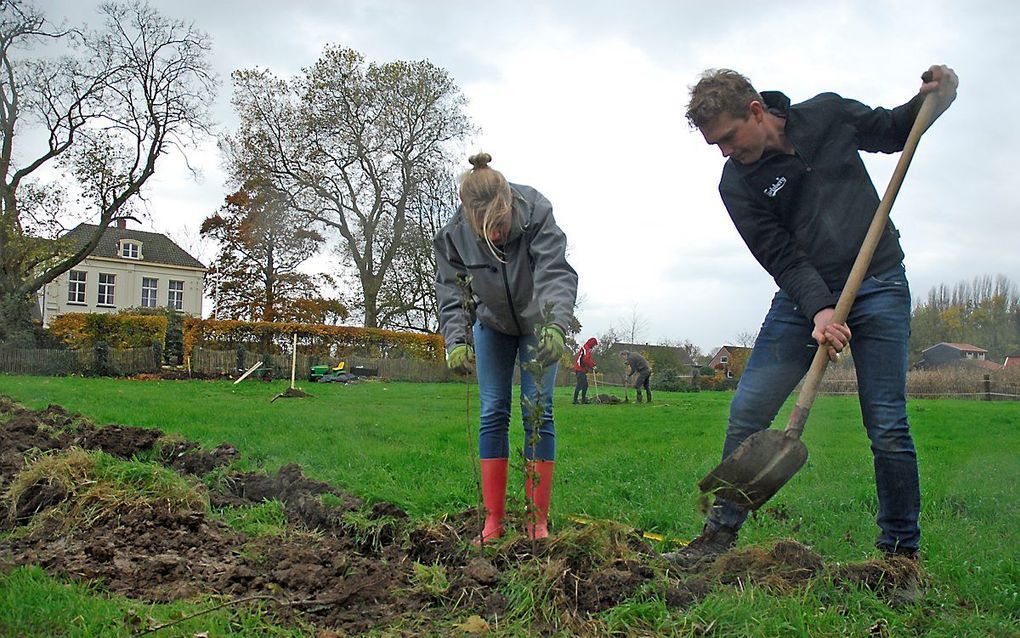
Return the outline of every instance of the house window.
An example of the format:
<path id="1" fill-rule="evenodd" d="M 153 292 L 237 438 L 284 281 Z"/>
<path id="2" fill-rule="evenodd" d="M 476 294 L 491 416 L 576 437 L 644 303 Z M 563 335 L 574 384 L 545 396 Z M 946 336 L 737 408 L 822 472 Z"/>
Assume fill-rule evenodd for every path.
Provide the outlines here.
<path id="1" fill-rule="evenodd" d="M 68 297 L 68 303 L 75 304 L 86 304 L 86 280 L 87 276 L 85 271 L 70 270 L 69 274 Z"/>
<path id="2" fill-rule="evenodd" d="M 178 310 L 183 310 L 183 305 L 184 281 L 178 281 L 170 280 L 168 287 L 168 307 Z"/>
<path id="3" fill-rule="evenodd" d="M 728 356 L 723 354 L 720 358 L 720 363 L 724 365 L 729 363 L 728 362 Z"/>
<path id="4" fill-rule="evenodd" d="M 155 308 L 157 295 L 158 281 L 156 278 L 143 277 L 142 280 L 141 306 L 148 308 Z"/>
<path id="5" fill-rule="evenodd" d="M 140 259 L 140 246 L 138 243 L 125 241 L 121 245 L 121 256 L 130 259 Z"/>
<path id="6" fill-rule="evenodd" d="M 727 369 L 726 372 L 726 378 L 729 379 L 733 379 L 734 377 L 732 370 Z"/>
<path id="7" fill-rule="evenodd" d="M 114 306 L 115 274 L 99 273 L 99 279 L 97 305 L 102 306 Z"/>

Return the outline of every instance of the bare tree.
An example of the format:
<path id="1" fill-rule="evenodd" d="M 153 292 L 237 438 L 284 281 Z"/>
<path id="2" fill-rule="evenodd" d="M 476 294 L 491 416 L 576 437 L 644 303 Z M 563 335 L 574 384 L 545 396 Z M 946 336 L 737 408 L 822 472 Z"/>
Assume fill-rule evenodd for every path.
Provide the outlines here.
<path id="1" fill-rule="evenodd" d="M 183 151 L 210 130 L 208 108 L 217 83 L 209 68 L 209 38 L 190 25 L 168 19 L 145 4 L 104 4 L 105 27 L 97 31 L 55 29 L 40 11 L 25 2 L 6 0 L 0 4 L 0 198 L 3 208 L 0 220 L 0 341 L 28 343 L 32 340 L 31 308 L 38 290 L 82 261 L 97 245 L 107 227 L 117 219 L 128 215 L 161 156 L 171 151 Z M 80 197 L 79 217 L 95 221 L 97 227 L 82 246 L 52 240 L 61 233 L 69 192 Z M 55 58 L 28 57 L 26 51 L 38 44 L 51 44 L 68 52 Z M 32 146 L 33 137 L 22 132 L 35 132 L 41 143 Z"/>
<path id="2" fill-rule="evenodd" d="M 470 134 L 471 126 L 463 110 L 466 100 L 447 73 L 427 61 L 368 63 L 354 50 L 331 46 L 301 76 L 286 82 L 261 69 L 234 72 L 234 101 L 242 126 L 226 147 L 232 163 L 240 173 L 267 175 L 310 220 L 334 232 L 342 249 L 345 264 L 354 272 L 361 289 L 360 303 L 366 327 L 377 327 L 410 311 L 430 313 L 428 308 L 415 309 L 416 288 L 403 295 L 408 286 L 393 278 L 397 260 L 409 250 L 423 251 L 425 246 L 412 235 L 427 233 L 436 195 L 452 177 L 439 169 L 448 165 L 453 144 Z M 383 294 L 389 281 L 389 294 Z"/>
<path id="3" fill-rule="evenodd" d="M 677 341 L 669 339 L 663 339 L 660 345 L 672 347 L 684 351 L 692 362 L 700 364 L 705 360 L 705 354 L 701 348 L 689 340 Z"/>
<path id="4" fill-rule="evenodd" d="M 743 331 L 736 335 L 733 345 L 749 348 L 753 348 L 758 335 L 757 331 Z"/>
<path id="5" fill-rule="evenodd" d="M 631 315 L 620 321 L 623 325 L 621 337 L 627 338 L 629 343 L 636 344 L 638 340 L 649 327 L 649 321 L 647 317 L 638 312 L 637 304 L 633 304 Z"/>
<path id="6" fill-rule="evenodd" d="M 438 303 L 435 286 L 436 264 L 432 243 L 433 238 L 454 213 L 459 202 L 455 181 L 451 177 L 454 171 L 450 166 L 436 166 L 437 174 L 422 182 L 419 196 L 410 203 L 407 225 L 402 241 L 404 248 L 397 251 L 390 274 L 384 279 L 379 295 L 379 326 L 393 329 L 429 332 L 436 332 L 439 328 Z"/>

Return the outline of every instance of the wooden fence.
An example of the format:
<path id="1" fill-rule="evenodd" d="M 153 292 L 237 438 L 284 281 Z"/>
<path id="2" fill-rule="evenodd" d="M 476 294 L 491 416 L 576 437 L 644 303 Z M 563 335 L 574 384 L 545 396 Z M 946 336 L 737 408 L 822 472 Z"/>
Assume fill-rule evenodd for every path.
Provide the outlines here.
<path id="1" fill-rule="evenodd" d="M 907 373 L 907 397 L 912 398 L 949 398 L 987 400 L 1020 400 L 1020 383 L 1009 379 L 1001 379 L 988 374 L 967 376 L 958 375 L 948 376 L 940 376 L 912 372 Z M 853 377 L 824 378 L 819 388 L 819 394 L 832 395 L 856 395 L 858 391 L 857 379 Z"/>
<path id="2" fill-rule="evenodd" d="M 189 360 L 190 370 L 199 376 L 236 376 L 258 361 L 266 361 L 266 369 L 273 378 L 290 379 L 292 361 L 290 353 L 264 355 L 253 351 L 244 351 L 239 363 L 237 350 L 214 350 L 195 347 Z M 359 366 L 377 371 L 378 375 L 394 381 L 427 382 L 449 382 L 461 380 L 458 376 L 449 371 L 445 361 L 431 361 L 403 358 L 388 358 L 382 359 L 350 356 L 343 359 L 348 370 Z M 302 354 L 299 349 L 296 361 L 296 380 L 307 379 L 312 365 L 336 365 L 338 359 Z M 557 375 L 557 386 L 573 386 L 575 379 L 573 370 L 561 365 Z M 519 372 L 515 372 L 515 383 L 519 383 Z"/>
<path id="3" fill-rule="evenodd" d="M 50 376 L 58 376 L 76 374 L 88 375 L 96 373 L 96 352 L 90 349 L 74 350 L 48 349 L 29 349 L 0 347 L 0 372 L 5 373 Z M 107 351 L 108 372 L 120 375 L 130 375 L 157 372 L 161 369 L 161 362 L 157 361 L 155 352 L 149 347 L 121 350 L 111 349 Z"/>
<path id="4" fill-rule="evenodd" d="M 910 371 L 907 376 L 907 393 L 910 398 L 954 398 L 984 400 L 1020 400 L 1020 375 L 951 373 L 933 374 L 928 372 Z M 24 349 L 0 346 L 0 373 L 52 376 L 96 373 L 96 354 L 93 350 Z M 425 382 L 454 382 L 462 379 L 449 371 L 444 362 L 397 358 L 375 359 L 351 356 L 345 359 L 348 369 L 360 366 L 377 371 L 378 375 L 396 381 Z M 236 377 L 238 373 L 238 354 L 236 350 L 213 350 L 196 347 L 189 360 L 190 370 L 198 376 L 217 376 Z M 108 373 L 128 376 L 143 373 L 159 372 L 161 367 L 152 348 L 137 348 L 126 350 L 107 350 Z M 267 361 L 269 374 L 275 379 L 290 379 L 292 356 L 288 353 L 265 355 L 251 351 L 244 351 L 240 362 L 242 371 L 261 360 Z M 851 371 L 837 371 L 823 379 L 818 393 L 828 395 L 856 395 L 858 391 L 856 378 Z M 302 354 L 299 350 L 296 365 L 296 379 L 306 381 L 311 367 L 317 365 L 335 365 L 338 360 Z M 621 374 L 599 373 L 598 384 L 617 392 L 623 378 Z M 571 365 L 560 365 L 556 385 L 571 387 L 576 383 Z M 519 373 L 515 373 L 514 384 L 519 383 Z M 588 393 L 595 390 L 593 382 Z"/>

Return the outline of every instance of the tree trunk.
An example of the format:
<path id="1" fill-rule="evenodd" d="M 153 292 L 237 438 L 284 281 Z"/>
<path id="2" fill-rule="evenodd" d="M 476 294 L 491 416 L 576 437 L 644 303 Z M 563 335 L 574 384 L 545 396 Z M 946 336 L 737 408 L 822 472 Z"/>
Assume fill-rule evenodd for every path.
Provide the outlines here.
<path id="1" fill-rule="evenodd" d="M 360 277 L 362 285 L 362 289 L 364 297 L 364 327 L 369 328 L 379 328 L 379 313 L 378 300 L 380 289 L 380 276 L 363 272 Z"/>
<path id="2" fill-rule="evenodd" d="M 4 292 L 0 300 L 0 343 L 22 347 L 34 347 L 36 343 L 36 330 L 32 320 L 31 307 L 32 301 L 24 296 Z"/>

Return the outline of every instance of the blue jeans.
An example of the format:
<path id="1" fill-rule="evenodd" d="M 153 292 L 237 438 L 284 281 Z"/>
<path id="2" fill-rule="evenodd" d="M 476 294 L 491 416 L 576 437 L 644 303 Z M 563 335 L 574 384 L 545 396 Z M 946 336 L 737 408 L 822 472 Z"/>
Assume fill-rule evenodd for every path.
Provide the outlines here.
<path id="1" fill-rule="evenodd" d="M 476 323 L 473 328 L 477 375 L 481 407 L 479 442 L 479 454 L 482 459 L 509 458 L 509 432 L 514 368 L 517 361 L 523 364 L 533 360 L 538 343 L 535 335 L 519 336 L 508 335 Z M 553 419 L 553 393 L 558 364 L 553 364 L 544 370 L 541 382 L 541 405 L 537 404 L 538 388 L 533 374 L 521 368 L 521 403 L 524 431 L 524 456 L 530 460 L 555 460 L 555 431 Z M 543 410 L 539 422 L 539 436 L 537 446 L 532 443 L 532 408 L 526 398 Z"/>
<path id="2" fill-rule="evenodd" d="M 909 429 L 906 410 L 906 371 L 911 312 L 911 297 L 903 266 L 898 266 L 864 280 L 846 322 L 853 333 L 850 344 L 857 375 L 863 420 L 873 453 L 878 505 L 877 521 L 880 531 L 876 545 L 884 549 L 917 550 L 920 540 L 920 491 L 915 447 Z M 769 426 L 784 402 L 807 371 L 818 345 L 810 336 L 813 326 L 787 294 L 781 291 L 774 297 L 732 401 L 723 454 L 724 459 L 749 436 Z M 709 526 L 739 529 L 747 515 L 747 511 L 723 499 L 717 499 L 708 520 Z"/>

